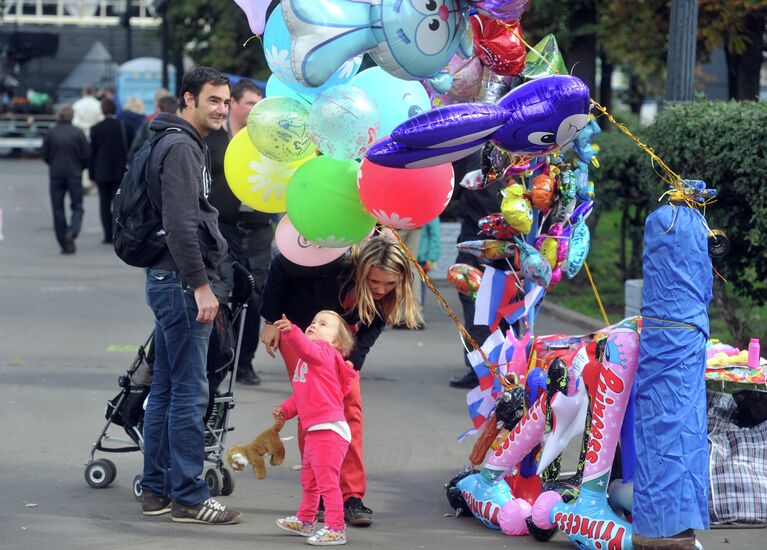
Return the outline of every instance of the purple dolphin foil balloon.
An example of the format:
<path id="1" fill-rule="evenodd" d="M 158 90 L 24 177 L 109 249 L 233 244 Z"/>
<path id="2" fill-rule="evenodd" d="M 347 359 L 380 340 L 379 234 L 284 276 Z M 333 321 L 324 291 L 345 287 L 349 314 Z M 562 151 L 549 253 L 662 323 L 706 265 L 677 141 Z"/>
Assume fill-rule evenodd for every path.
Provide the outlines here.
<path id="1" fill-rule="evenodd" d="M 508 21 L 520 19 L 525 10 L 532 0 L 467 0 L 468 4 L 474 7 L 479 11 L 489 16 L 502 21 Z"/>
<path id="2" fill-rule="evenodd" d="M 411 118 L 394 129 L 390 136 L 369 149 L 367 157 L 370 161 L 386 166 L 412 168 L 432 166 L 461 159 L 482 147 L 487 140 L 507 152 L 521 156 L 539 156 L 560 148 L 573 140 L 575 136 L 588 122 L 590 106 L 589 89 L 580 79 L 567 75 L 554 75 L 525 83 L 505 95 L 495 104 L 468 103 L 451 105 L 431 110 Z"/>

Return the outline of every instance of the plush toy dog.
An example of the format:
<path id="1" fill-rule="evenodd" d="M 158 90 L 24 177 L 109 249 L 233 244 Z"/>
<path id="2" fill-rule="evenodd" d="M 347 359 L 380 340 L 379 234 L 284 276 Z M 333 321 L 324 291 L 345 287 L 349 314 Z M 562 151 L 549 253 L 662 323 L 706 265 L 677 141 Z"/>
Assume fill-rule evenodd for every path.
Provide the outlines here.
<path id="1" fill-rule="evenodd" d="M 242 471 L 249 463 L 258 479 L 264 479 L 266 475 L 265 463 L 263 457 L 267 454 L 271 455 L 270 463 L 273 467 L 283 463 L 285 456 L 285 449 L 279 433 L 284 425 L 284 421 L 276 421 L 273 426 L 260 434 L 248 444 L 242 445 L 236 445 L 230 448 L 227 453 L 227 460 L 234 471 Z"/>

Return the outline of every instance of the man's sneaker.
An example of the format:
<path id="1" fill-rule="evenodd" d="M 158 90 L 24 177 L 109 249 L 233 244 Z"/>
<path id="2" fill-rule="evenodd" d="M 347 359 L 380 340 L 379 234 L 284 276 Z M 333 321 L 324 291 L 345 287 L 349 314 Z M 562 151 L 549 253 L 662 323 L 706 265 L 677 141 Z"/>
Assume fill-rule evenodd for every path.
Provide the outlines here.
<path id="1" fill-rule="evenodd" d="M 147 516 L 158 516 L 171 512 L 171 500 L 169 497 L 161 496 L 157 496 L 153 494 L 146 488 L 142 487 L 143 491 L 140 500 L 142 508 L 143 514 Z"/>
<path id="2" fill-rule="evenodd" d="M 237 510 L 225 506 L 212 498 L 210 498 L 197 505 L 193 506 L 185 506 L 174 501 L 171 507 L 171 520 L 178 522 L 221 525 L 238 524 L 241 519 L 241 513 Z"/>
<path id="3" fill-rule="evenodd" d="M 319 546 L 343 545 L 347 543 L 346 535 L 344 530 L 335 530 L 324 527 L 318 531 L 307 539 L 307 543 L 310 545 Z"/>
<path id="4" fill-rule="evenodd" d="M 280 518 L 276 520 L 277 526 L 283 530 L 291 533 L 306 537 L 311 537 L 314 532 L 314 523 L 305 523 L 295 516 L 290 516 L 285 518 Z"/>
<path id="5" fill-rule="evenodd" d="M 369 526 L 373 521 L 372 514 L 373 514 L 372 510 L 364 506 L 362 500 L 356 497 L 351 497 L 344 502 L 344 517 L 346 522 L 354 526 L 363 527 Z"/>

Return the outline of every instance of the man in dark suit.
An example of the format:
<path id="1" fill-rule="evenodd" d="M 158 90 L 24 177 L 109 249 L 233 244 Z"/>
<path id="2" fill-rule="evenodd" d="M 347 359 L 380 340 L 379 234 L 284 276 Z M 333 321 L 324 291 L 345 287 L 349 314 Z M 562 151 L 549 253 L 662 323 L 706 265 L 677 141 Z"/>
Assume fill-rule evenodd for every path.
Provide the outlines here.
<path id="1" fill-rule="evenodd" d="M 60 109 L 57 115 L 57 124 L 44 135 L 41 153 L 42 158 L 49 166 L 50 190 L 55 234 L 63 254 L 75 254 L 75 241 L 80 231 L 83 214 L 83 196 L 82 173 L 89 160 L 90 149 L 85 134 L 72 124 L 74 112 L 71 106 L 65 106 Z M 64 201 L 67 193 L 69 194 L 72 214 L 68 225 Z"/>
<path id="2" fill-rule="evenodd" d="M 104 233 L 103 243 L 112 244 L 112 202 L 126 167 L 126 162 L 129 143 L 123 123 L 116 119 L 116 104 L 112 99 L 104 98 L 101 102 L 101 108 L 105 118 L 90 129 L 92 154 L 89 171 L 91 180 L 95 182 L 98 187 L 100 202 L 100 215 Z"/>

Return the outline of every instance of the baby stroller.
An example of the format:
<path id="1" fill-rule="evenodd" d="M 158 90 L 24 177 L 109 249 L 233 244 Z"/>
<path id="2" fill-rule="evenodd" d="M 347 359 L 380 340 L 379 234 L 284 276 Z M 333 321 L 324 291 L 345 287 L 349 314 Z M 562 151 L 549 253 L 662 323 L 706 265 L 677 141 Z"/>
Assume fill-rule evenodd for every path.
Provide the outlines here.
<path id="1" fill-rule="evenodd" d="M 240 280 L 234 285 L 238 293 L 229 300 L 229 307 L 222 303 L 215 319 L 210 341 L 207 360 L 207 373 L 210 396 L 205 418 L 205 462 L 212 465 L 204 471 L 204 478 L 212 496 L 229 495 L 235 490 L 234 478 L 225 467 L 225 434 L 234 429 L 228 422 L 229 413 L 235 406 L 233 391 L 249 297 L 255 286 L 255 278 L 240 264 L 233 262 L 235 278 Z M 86 463 L 84 476 L 87 484 L 93 488 L 105 488 L 116 478 L 117 468 L 113 461 L 105 458 L 94 459 L 96 451 L 108 453 L 121 453 L 143 451 L 143 427 L 144 405 L 151 387 L 153 356 L 153 331 L 141 347 L 127 372 L 118 377 L 118 385 L 121 389 L 120 393 L 106 403 L 106 423 L 91 449 L 90 460 Z M 142 492 L 141 475 L 136 475 L 132 484 L 134 496 L 140 499 Z M 121 426 L 128 437 L 108 435 L 111 425 Z M 237 338 L 233 329 L 234 323 L 238 323 Z"/>

